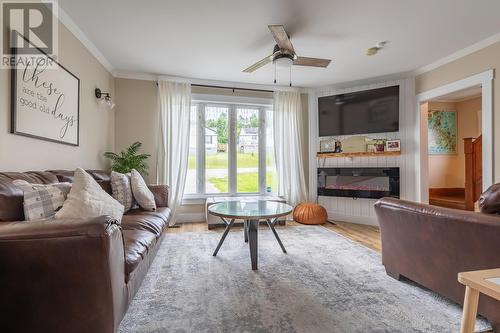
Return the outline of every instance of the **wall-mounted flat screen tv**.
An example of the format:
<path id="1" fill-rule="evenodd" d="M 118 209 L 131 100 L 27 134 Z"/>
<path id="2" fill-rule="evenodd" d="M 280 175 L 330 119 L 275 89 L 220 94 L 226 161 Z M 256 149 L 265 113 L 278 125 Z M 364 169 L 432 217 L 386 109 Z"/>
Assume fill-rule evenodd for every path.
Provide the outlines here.
<path id="1" fill-rule="evenodd" d="M 399 86 L 387 87 L 331 96 L 322 97 L 318 98 L 318 113 L 319 137 L 359 134 L 394 132 L 399 131 Z"/>

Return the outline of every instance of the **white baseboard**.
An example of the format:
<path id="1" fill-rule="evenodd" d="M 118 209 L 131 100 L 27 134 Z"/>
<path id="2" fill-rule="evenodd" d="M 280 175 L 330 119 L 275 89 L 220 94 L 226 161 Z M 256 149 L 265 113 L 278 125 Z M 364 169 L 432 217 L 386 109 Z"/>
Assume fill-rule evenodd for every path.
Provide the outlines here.
<path id="1" fill-rule="evenodd" d="M 177 219 L 176 222 L 179 223 L 183 223 L 202 222 L 206 222 L 206 218 L 205 213 L 181 213 L 177 215 Z"/>
<path id="2" fill-rule="evenodd" d="M 353 223 L 361 224 L 378 226 L 379 225 L 376 217 L 370 216 L 359 216 L 343 214 L 331 211 L 328 211 L 328 218 L 334 222 L 337 221 Z"/>

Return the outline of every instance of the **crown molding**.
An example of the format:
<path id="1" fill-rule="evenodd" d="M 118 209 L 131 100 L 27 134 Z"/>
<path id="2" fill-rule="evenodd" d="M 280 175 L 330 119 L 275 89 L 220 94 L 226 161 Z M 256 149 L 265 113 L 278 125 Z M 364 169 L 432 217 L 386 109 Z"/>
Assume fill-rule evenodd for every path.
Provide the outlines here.
<path id="1" fill-rule="evenodd" d="M 204 79 L 167 75 L 159 75 L 148 73 L 139 73 L 120 71 L 113 71 L 112 75 L 116 78 L 153 81 L 163 80 L 167 80 L 202 85 L 219 86 L 226 87 L 250 89 L 255 89 L 277 91 L 298 91 L 302 93 L 309 93 L 309 88 L 293 87 L 277 85 L 268 85 L 251 83 L 247 83 L 231 81 L 225 81 Z"/>
<path id="2" fill-rule="evenodd" d="M 451 54 L 432 63 L 421 67 L 417 69 L 412 73 L 417 76 L 422 74 L 433 70 L 449 63 L 464 57 L 478 51 L 494 44 L 500 41 L 500 32 L 494 35 L 482 40 L 463 49 Z"/>
<path id="3" fill-rule="evenodd" d="M 116 78 L 129 79 L 136 80 L 153 81 L 157 81 L 159 76 L 151 73 L 141 73 L 135 72 L 121 71 L 113 70 L 112 75 Z"/>
<path id="4" fill-rule="evenodd" d="M 92 55 L 96 58 L 107 71 L 113 74 L 114 68 L 111 63 L 99 50 L 90 40 L 85 34 L 71 18 L 62 8 L 56 1 L 58 8 L 55 14 L 59 21 L 75 36 Z"/>
<path id="5" fill-rule="evenodd" d="M 335 90 L 349 89 L 353 87 L 362 87 L 377 84 L 384 82 L 401 81 L 414 76 L 412 72 L 401 72 L 387 75 L 374 77 L 363 79 L 351 81 L 342 82 L 323 86 L 314 87 L 310 88 L 310 93 L 320 93 L 324 91 Z"/>

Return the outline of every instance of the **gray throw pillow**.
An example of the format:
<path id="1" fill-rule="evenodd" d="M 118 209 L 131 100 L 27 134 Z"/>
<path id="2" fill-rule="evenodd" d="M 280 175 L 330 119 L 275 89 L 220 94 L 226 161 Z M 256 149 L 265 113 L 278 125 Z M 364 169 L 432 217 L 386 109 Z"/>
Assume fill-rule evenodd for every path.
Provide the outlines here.
<path id="1" fill-rule="evenodd" d="M 13 183 L 15 185 L 23 191 L 23 203 L 25 220 L 29 221 L 53 218 L 56 213 L 63 205 L 71 188 L 71 183 L 39 184 L 31 184 L 24 180 L 14 180 Z"/>
<path id="2" fill-rule="evenodd" d="M 112 171 L 111 174 L 111 179 L 112 197 L 122 204 L 125 212 L 129 211 L 133 206 L 135 202 L 132 192 L 130 179 L 130 175 L 120 173 Z"/>

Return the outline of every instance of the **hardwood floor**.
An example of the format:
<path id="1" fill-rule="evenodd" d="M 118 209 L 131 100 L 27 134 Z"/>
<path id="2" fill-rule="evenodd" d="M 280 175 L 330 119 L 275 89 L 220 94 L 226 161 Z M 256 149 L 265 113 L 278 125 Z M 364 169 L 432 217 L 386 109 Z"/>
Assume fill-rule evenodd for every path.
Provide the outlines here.
<path id="1" fill-rule="evenodd" d="M 365 246 L 380 253 L 381 251 L 380 229 L 376 226 L 358 224 L 343 222 L 336 222 L 334 223 L 328 223 L 323 226 L 327 228 L 336 232 L 341 235 Z"/>
<path id="2" fill-rule="evenodd" d="M 320 228 L 326 228 L 380 253 L 381 249 L 381 245 L 379 228 L 375 226 L 364 225 L 344 222 L 339 222 L 331 223 L 329 222 L 321 226 L 313 226 Z M 208 231 L 207 224 L 202 222 L 203 223 L 184 223 L 172 228 L 168 229 L 167 233 L 191 232 Z M 287 221 L 287 226 L 276 226 L 277 229 L 290 227 L 291 226 L 297 226 L 301 225 L 294 221 Z M 209 232 L 222 233 L 225 228 L 221 227 L 210 230 Z M 236 231 L 241 230 L 242 226 L 235 226 L 231 231 Z"/>

